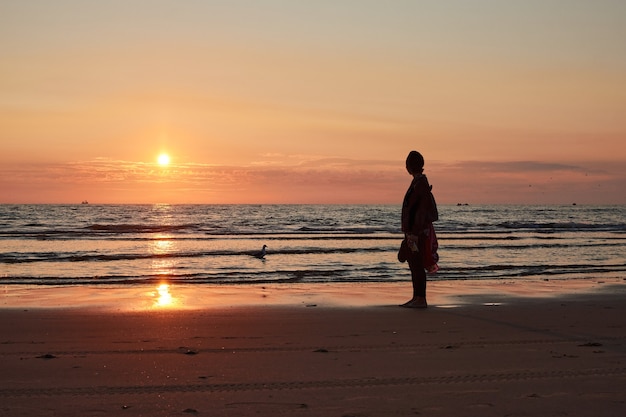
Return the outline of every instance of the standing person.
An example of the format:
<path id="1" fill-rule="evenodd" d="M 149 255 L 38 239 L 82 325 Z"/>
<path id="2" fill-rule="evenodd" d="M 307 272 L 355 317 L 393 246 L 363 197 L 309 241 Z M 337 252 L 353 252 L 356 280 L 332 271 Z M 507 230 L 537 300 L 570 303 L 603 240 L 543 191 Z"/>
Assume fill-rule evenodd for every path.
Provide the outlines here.
<path id="1" fill-rule="evenodd" d="M 438 215 L 436 207 L 427 178 L 423 173 L 424 159 L 418 151 L 411 151 L 406 160 L 406 169 L 413 179 L 405 195 L 402 206 L 401 225 L 405 236 L 398 256 L 400 261 L 408 261 L 412 279 L 413 293 L 412 299 L 400 306 L 411 308 L 427 308 L 426 293 L 426 267 L 431 272 L 435 272 L 438 268 L 436 263 L 438 259 L 436 238 L 432 222 L 438 219 Z"/>

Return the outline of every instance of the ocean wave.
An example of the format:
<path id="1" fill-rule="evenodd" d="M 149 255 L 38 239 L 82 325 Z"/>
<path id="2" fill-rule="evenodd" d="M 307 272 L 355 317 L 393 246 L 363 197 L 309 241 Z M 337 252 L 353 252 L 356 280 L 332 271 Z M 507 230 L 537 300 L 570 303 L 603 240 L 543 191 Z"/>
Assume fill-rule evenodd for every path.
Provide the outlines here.
<path id="1" fill-rule="evenodd" d="M 400 231 L 393 228 L 382 230 L 352 228 L 336 229 L 310 228 L 309 230 L 279 230 L 275 229 L 266 231 L 260 230 L 212 230 L 208 231 L 201 228 L 196 228 L 188 226 L 144 226 L 138 225 L 112 226 L 95 225 L 87 228 L 75 230 L 54 229 L 31 231 L 33 230 L 10 230 L 0 231 L 0 239 L 65 240 L 91 240 L 105 238 L 109 240 L 131 241 L 180 240 L 211 240 L 224 237 L 233 238 L 262 237 L 271 238 L 329 240 L 334 239 L 340 240 L 351 239 L 397 239 Z"/>
<path id="2" fill-rule="evenodd" d="M 83 228 L 87 230 L 103 233 L 113 233 L 117 234 L 132 233 L 170 233 L 191 230 L 195 230 L 199 227 L 193 224 L 171 225 L 161 225 L 139 224 L 94 224 Z"/>
<path id="3" fill-rule="evenodd" d="M 513 230 L 517 232 L 528 230 L 536 232 L 553 233 L 564 231 L 571 232 L 586 231 L 609 232 L 626 232 L 626 223 L 592 223 L 570 222 L 537 222 L 515 221 L 507 221 L 490 225 L 491 229 Z"/>
<path id="4" fill-rule="evenodd" d="M 132 275 L 82 276 L 65 277 L 55 276 L 8 276 L 0 277 L 0 285 L 58 286 L 75 285 L 106 286 L 117 286 L 141 284 L 156 284 L 160 283 L 197 285 L 206 284 L 226 285 L 233 284 L 239 285 L 252 284 L 308 283 L 373 282 L 381 283 L 388 282 L 410 282 L 410 276 L 406 271 L 392 270 L 388 268 L 371 267 L 367 268 L 358 268 L 358 276 L 352 269 L 342 268 L 329 268 L 325 270 L 309 269 L 296 269 L 265 271 L 222 271 L 218 273 L 177 273 Z M 446 266 L 436 274 L 428 276 L 430 281 L 442 281 L 494 279 L 500 280 L 509 279 L 587 279 L 591 276 L 613 278 L 623 277 L 626 266 L 621 264 L 597 265 L 569 265 L 525 265 L 515 266 L 489 265 L 473 268 Z"/>
<path id="5" fill-rule="evenodd" d="M 126 261 L 145 260 L 196 258 L 216 257 L 253 256 L 258 252 L 254 250 L 239 251 L 233 250 L 214 250 L 210 251 L 160 253 L 156 254 L 152 253 L 117 253 L 113 254 L 95 253 L 66 253 L 60 252 L 4 253 L 0 253 L 0 263 L 11 264 L 42 262 L 81 262 L 85 263 L 94 262 Z M 275 250 L 271 252 L 271 256 L 282 255 L 310 255 L 333 254 L 352 254 L 360 252 L 365 253 L 378 253 L 382 252 L 381 248 L 358 248 L 354 247 L 332 248 L 302 248 Z"/>
<path id="6" fill-rule="evenodd" d="M 396 253 L 403 236 L 399 228 L 399 206 L 114 206 L 4 206 L 0 206 L 0 283 L 38 285 L 125 285 L 166 280 L 176 283 L 202 284 L 206 283 L 233 284 L 276 282 L 382 282 L 411 280 L 407 265 L 397 262 Z M 439 241 L 440 271 L 429 279 L 442 280 L 471 279 L 523 279 L 572 277 L 592 275 L 596 278 L 624 276 L 626 260 L 626 207 L 440 206 L 440 220 L 435 225 Z M 264 243 L 270 248 L 265 262 L 251 257 Z"/>

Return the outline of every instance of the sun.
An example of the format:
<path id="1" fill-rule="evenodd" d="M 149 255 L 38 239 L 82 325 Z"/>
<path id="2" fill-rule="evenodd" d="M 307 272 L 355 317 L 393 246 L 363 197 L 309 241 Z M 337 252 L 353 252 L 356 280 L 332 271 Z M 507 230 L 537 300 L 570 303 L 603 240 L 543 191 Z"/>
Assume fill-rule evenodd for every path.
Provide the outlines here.
<path id="1" fill-rule="evenodd" d="M 158 157 L 157 160 L 158 164 L 162 166 L 166 166 L 169 165 L 170 161 L 170 159 L 169 155 L 165 153 L 161 153 Z"/>

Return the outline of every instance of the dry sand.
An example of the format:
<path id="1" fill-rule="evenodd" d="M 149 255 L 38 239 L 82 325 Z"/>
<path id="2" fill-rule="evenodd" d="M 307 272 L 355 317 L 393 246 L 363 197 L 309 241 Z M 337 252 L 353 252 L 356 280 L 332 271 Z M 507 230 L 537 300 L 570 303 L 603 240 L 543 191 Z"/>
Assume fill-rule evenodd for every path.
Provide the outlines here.
<path id="1" fill-rule="evenodd" d="M 428 310 L 398 308 L 410 291 L 410 284 L 377 284 L 214 287 L 187 287 L 163 289 L 4 289 L 0 306 L 0 407 L 1 416 L 362 416 L 622 416 L 626 414 L 626 286 L 623 278 L 601 282 L 590 279 L 565 281 L 507 282 L 430 282 Z"/>

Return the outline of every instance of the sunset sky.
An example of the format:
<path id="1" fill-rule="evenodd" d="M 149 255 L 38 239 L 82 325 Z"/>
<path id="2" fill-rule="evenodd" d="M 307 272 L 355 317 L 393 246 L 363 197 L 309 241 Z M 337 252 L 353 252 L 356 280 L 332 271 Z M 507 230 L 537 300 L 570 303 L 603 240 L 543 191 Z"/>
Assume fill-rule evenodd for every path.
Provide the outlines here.
<path id="1" fill-rule="evenodd" d="M 403 165 L 409 150 L 418 149 L 426 159 L 425 169 L 439 203 L 626 204 L 626 0 L 393 0 L 381 1 L 365 0 L 143 0 L 0 0 L 0 203 L 218 203 L 400 203 L 410 179 Z M 157 158 L 164 152 L 170 156 L 170 164 L 159 165 Z"/>

